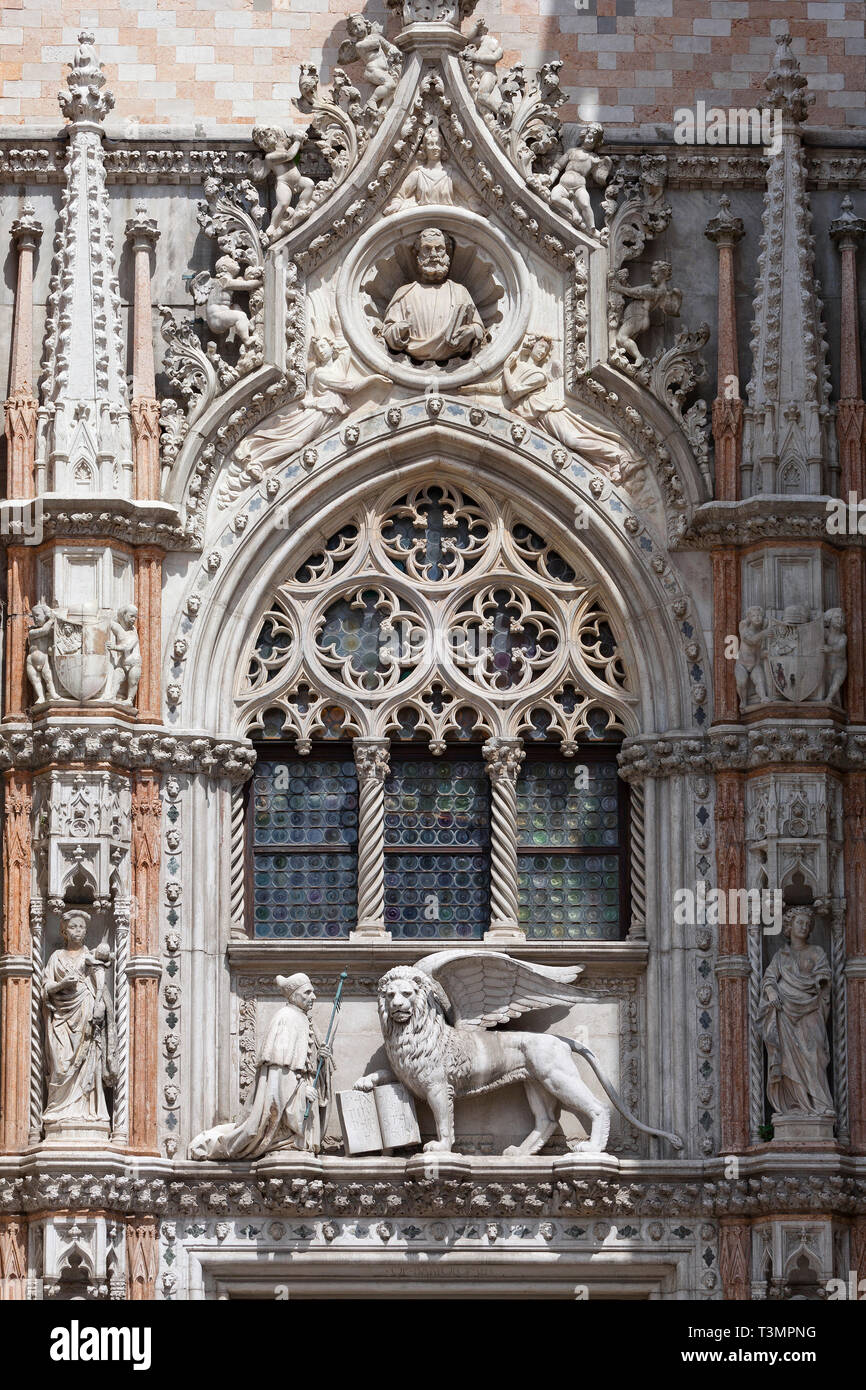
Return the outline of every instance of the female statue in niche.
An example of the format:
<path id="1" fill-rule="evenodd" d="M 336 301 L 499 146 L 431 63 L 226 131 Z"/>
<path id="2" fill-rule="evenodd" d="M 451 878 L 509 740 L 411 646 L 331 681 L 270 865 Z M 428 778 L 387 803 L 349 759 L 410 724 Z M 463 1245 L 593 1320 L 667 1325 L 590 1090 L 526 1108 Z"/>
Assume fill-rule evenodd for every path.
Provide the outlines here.
<path id="1" fill-rule="evenodd" d="M 808 943 L 813 924 L 813 910 L 806 905 L 787 909 L 782 926 L 788 942 L 772 958 L 763 976 L 758 1014 L 758 1021 L 768 1053 L 767 1094 L 775 1116 L 802 1115 L 833 1117 L 835 1110 L 827 1079 L 827 1069 L 830 1058 L 826 1024 L 830 1006 L 831 972 L 829 961 L 823 949 Z"/>
<path id="2" fill-rule="evenodd" d="M 432 124 L 425 129 L 419 152 L 416 168 L 411 170 L 395 197 L 384 209 L 386 216 L 407 206 L 453 205 L 453 181 L 442 161 L 442 139 L 438 125 Z"/>
<path id="3" fill-rule="evenodd" d="M 72 1123 L 77 1129 L 90 1122 L 107 1128 L 109 1118 L 104 1089 L 113 1087 L 116 1041 L 113 1004 L 106 982 L 106 969 L 110 961 L 110 950 L 105 943 L 90 951 L 85 944 L 90 918 L 86 911 L 72 910 L 64 914 L 60 929 L 66 945 L 54 951 L 47 962 L 44 980 L 44 1011 L 47 1100 L 43 1116 L 46 1130 Z"/>

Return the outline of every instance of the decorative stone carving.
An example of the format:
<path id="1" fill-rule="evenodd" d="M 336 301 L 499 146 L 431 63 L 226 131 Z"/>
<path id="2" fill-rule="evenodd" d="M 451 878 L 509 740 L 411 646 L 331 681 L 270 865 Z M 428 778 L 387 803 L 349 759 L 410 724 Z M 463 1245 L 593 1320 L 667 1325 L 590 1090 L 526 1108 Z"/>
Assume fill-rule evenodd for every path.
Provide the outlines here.
<path id="1" fill-rule="evenodd" d="M 264 610 L 248 650 L 247 680 L 241 692 L 244 727 L 260 727 L 280 713 L 303 747 L 326 718 L 365 738 L 384 739 L 409 727 L 428 736 L 434 753 L 459 729 L 471 728 L 495 738 L 536 737 L 539 719 L 569 752 L 590 729 L 621 728 L 624 710 L 635 700 L 622 649 L 593 582 L 578 576 L 557 549 L 526 528 L 507 500 L 475 490 L 471 498 L 452 486 L 430 485 L 402 495 L 390 488 L 368 509 L 350 514 L 341 530 L 292 568 Z M 450 602 L 451 636 L 441 644 L 425 638 L 441 621 L 435 587 L 446 579 L 461 581 Z M 385 692 L 398 690 L 408 671 L 423 671 L 423 684 L 413 686 L 399 703 L 381 701 Z M 343 568 L 379 578 L 338 587 L 333 581 Z M 496 576 L 505 569 L 513 576 L 507 599 Z M 402 592 L 407 575 L 413 586 L 412 600 Z M 536 697 L 528 706 L 519 696 L 527 689 Z M 363 713 L 356 703 L 358 693 L 364 694 Z"/>
<path id="2" fill-rule="evenodd" d="M 626 261 L 640 256 L 648 240 L 657 236 L 667 228 L 672 216 L 671 206 L 663 201 L 668 165 L 663 155 L 624 155 L 619 159 L 613 176 L 605 191 L 603 203 L 606 219 L 610 272 L 613 282 Z"/>
<path id="3" fill-rule="evenodd" d="M 275 180 L 275 195 L 276 205 L 269 224 L 263 235 L 263 242 L 273 241 L 283 231 L 292 228 L 312 211 L 312 197 L 315 184 L 313 179 L 302 174 L 298 166 L 298 159 L 305 139 L 304 135 L 272 127 L 254 127 L 251 137 L 262 151 L 262 159 L 253 166 L 253 176 L 263 178 L 269 173 L 273 173 Z"/>
<path id="4" fill-rule="evenodd" d="M 500 89 L 496 67 L 504 55 L 504 51 L 498 38 L 490 33 L 484 19 L 479 16 L 470 32 L 461 56 L 466 67 L 469 85 L 484 120 L 492 125 L 498 118 L 504 97 Z"/>
<path id="5" fill-rule="evenodd" d="M 40 419 L 35 465 L 36 493 L 133 495 L 132 427 L 126 373 L 126 356 L 105 173 L 101 123 L 115 103 L 93 48 L 94 35 L 83 31 L 66 81 L 69 90 L 59 96 L 62 111 L 69 122 L 65 182 L 47 302 Z"/>
<path id="6" fill-rule="evenodd" d="M 228 506 L 249 486 L 261 479 L 265 470 L 279 465 L 349 413 L 356 398 L 376 387 L 388 387 L 391 383 L 383 374 L 359 372 L 348 346 L 342 339 L 320 335 L 313 338 L 310 347 L 310 365 L 305 396 L 274 417 L 267 428 L 259 429 L 245 438 L 235 451 L 236 462 L 231 465 L 218 495 L 219 506 Z"/>
<path id="7" fill-rule="evenodd" d="M 381 24 L 362 15 L 350 15 L 346 21 L 349 38 L 341 43 L 338 53 L 338 61 L 342 64 L 350 64 L 358 61 L 364 63 L 363 80 L 373 87 L 365 108 L 376 124 L 380 121 L 388 107 L 392 104 L 402 70 L 402 53 L 385 38 Z"/>
<path id="8" fill-rule="evenodd" d="M 111 950 L 104 941 L 91 952 L 85 945 L 90 916 L 86 912 L 74 910 L 63 915 L 61 931 L 67 945 L 51 954 L 46 965 L 43 984 L 47 1097 L 43 1116 L 46 1138 L 68 1141 L 108 1135 L 109 1119 L 104 1090 L 114 1087 L 116 1072 L 114 1007 L 105 974 L 111 963 Z"/>
<path id="9" fill-rule="evenodd" d="M 642 466 L 624 447 L 621 437 L 595 426 L 590 426 L 566 406 L 553 387 L 552 340 L 547 335 L 527 334 L 518 350 L 509 357 L 503 371 L 503 386 L 510 408 L 518 415 L 545 430 L 594 466 L 609 474 L 615 482 L 623 482 Z"/>
<path id="10" fill-rule="evenodd" d="M 141 673 L 140 645 L 136 628 L 137 610 L 134 605 L 121 605 L 115 618 L 110 609 L 95 610 L 54 608 L 38 602 L 33 609 L 34 624 L 28 635 L 27 674 L 33 689 L 36 704 L 68 700 L 80 705 L 100 699 L 134 705 Z"/>
<path id="11" fill-rule="evenodd" d="M 277 1149 L 293 1148 L 308 1153 L 319 1153 L 331 1100 L 332 1053 L 320 1041 L 310 1017 L 316 996 L 309 978 L 302 973 L 288 977 L 278 976 L 275 982 L 287 1001 L 273 1019 L 262 1046 L 251 1105 L 243 1122 L 218 1126 L 199 1135 L 190 1144 L 189 1157 L 198 1160 L 232 1160 L 256 1158 Z"/>
<path id="12" fill-rule="evenodd" d="M 424 128 L 419 150 L 419 160 L 401 185 L 396 196 L 383 208 L 386 215 L 398 212 L 405 206 L 454 205 L 454 194 L 452 178 L 443 162 L 443 151 L 442 136 L 438 124 L 432 123 Z"/>
<path id="13" fill-rule="evenodd" d="M 806 91 L 807 81 L 791 51 L 791 34 L 781 33 L 766 87 L 777 113 L 778 133 L 771 147 L 755 294 L 751 347 L 753 368 L 744 413 L 742 496 L 776 493 L 835 494 L 837 459 L 835 433 L 830 427 L 830 376 L 820 283 L 816 276 L 805 163 L 800 126 L 814 97 Z"/>
<path id="14" fill-rule="evenodd" d="M 469 290 L 458 281 L 450 277 L 453 243 L 438 227 L 428 227 L 421 231 L 413 243 L 412 250 L 417 270 L 417 280 L 401 286 L 392 296 L 385 311 L 381 335 L 389 348 L 398 353 L 406 352 L 414 361 L 446 363 L 453 358 L 469 355 L 484 339 L 485 329 Z"/>
<path id="15" fill-rule="evenodd" d="M 591 180 L 604 186 L 610 175 L 612 167 L 611 159 L 598 153 L 604 138 L 604 130 L 600 124 L 594 123 L 586 126 L 580 143 L 568 149 L 554 161 L 550 189 L 550 202 L 555 209 L 581 226 L 590 234 L 596 234 L 595 220 L 587 185 Z"/>
<path id="16" fill-rule="evenodd" d="M 615 347 L 620 351 L 616 361 L 617 365 L 630 365 L 639 370 L 646 360 L 634 340 L 649 328 L 653 309 L 659 310 L 666 315 L 679 316 L 683 293 L 670 285 L 672 268 L 669 262 L 658 260 L 653 263 L 650 282 L 635 286 L 628 285 L 626 271 L 618 271 L 611 284 L 611 299 L 613 303 L 622 298 L 629 300 L 624 309 L 621 321 L 615 335 Z"/>
<path id="17" fill-rule="evenodd" d="M 595 1097 L 579 1076 L 571 1052 L 586 1058 L 616 1108 L 638 1129 L 665 1138 L 676 1149 L 683 1147 L 680 1137 L 644 1126 L 627 1109 L 599 1068 L 591 1049 L 566 1038 L 507 1030 L 495 1033 L 486 1031 L 532 1010 L 575 1001 L 581 996 L 571 985 L 583 968 L 538 966 L 492 951 L 441 951 L 422 958 L 414 967 L 398 966 L 383 975 L 378 984 L 379 1015 L 390 1068 L 361 1077 L 355 1086 L 365 1091 L 397 1079 L 431 1108 L 438 1137 L 425 1145 L 426 1151 L 452 1152 L 454 1143 L 454 1098 L 499 1087 L 518 1077 L 524 1080 L 534 1127 L 522 1144 L 506 1149 L 507 1154 L 531 1155 L 540 1151 L 556 1129 L 556 1104 L 590 1122 L 591 1136 L 576 1147 L 583 1152 L 603 1152 L 609 1135 L 610 1109 Z"/>
<path id="18" fill-rule="evenodd" d="M 139 611 L 131 603 L 118 609 L 116 619 L 110 624 L 108 647 L 112 668 L 108 691 L 109 697 L 132 705 L 135 701 L 142 670 L 140 643 L 136 625 Z"/>
<path id="19" fill-rule="evenodd" d="M 489 219 L 462 207 L 405 206 L 398 217 L 379 218 L 351 247 L 343 261 L 336 287 L 336 311 L 347 340 L 363 364 L 413 391 L 436 385 L 439 392 L 489 378 L 497 371 L 525 331 L 530 307 L 530 281 L 526 263 Z"/>
<path id="20" fill-rule="evenodd" d="M 250 342 L 251 326 L 248 314 L 234 303 L 234 292 L 250 294 L 261 286 L 261 271 L 259 267 L 248 267 L 243 277 L 239 276 L 240 264 L 230 256 L 222 256 L 217 259 L 213 276 L 207 271 L 199 272 L 190 283 L 190 291 L 210 331 L 218 336 L 225 336 L 229 343 L 237 337 L 240 341 L 240 352 L 243 357 Z"/>
<path id="21" fill-rule="evenodd" d="M 768 619 L 760 606 L 752 605 L 740 625 L 740 648 L 735 670 L 741 709 L 781 698 L 793 702 L 838 703 L 839 692 L 847 674 L 847 640 L 842 609 L 828 609 L 823 616 L 810 617 L 808 609 L 802 605 L 789 605 L 778 619 Z"/>
<path id="22" fill-rule="evenodd" d="M 814 914 L 810 907 L 793 907 L 785 913 L 784 932 L 788 942 L 772 958 L 762 979 L 758 1021 L 768 1054 L 767 1096 L 773 1109 L 773 1124 L 792 1138 L 805 1137 L 780 1121 L 806 1119 L 806 1131 L 817 1137 L 831 1137 L 835 1110 L 827 1079 L 830 1056 L 826 1027 L 830 1006 L 831 967 L 823 948 L 808 945 Z M 809 1119 L 825 1122 L 823 1126 L 809 1126 Z"/>

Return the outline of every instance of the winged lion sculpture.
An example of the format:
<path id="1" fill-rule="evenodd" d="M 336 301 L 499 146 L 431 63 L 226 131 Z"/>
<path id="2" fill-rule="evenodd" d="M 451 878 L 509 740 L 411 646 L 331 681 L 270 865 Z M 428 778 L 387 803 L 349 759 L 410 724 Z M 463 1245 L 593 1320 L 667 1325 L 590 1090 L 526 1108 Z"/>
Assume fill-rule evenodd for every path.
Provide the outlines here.
<path id="1" fill-rule="evenodd" d="M 522 1143 L 505 1149 L 506 1155 L 530 1155 L 539 1152 L 556 1128 L 560 1108 L 580 1117 L 591 1133 L 577 1148 L 586 1152 L 604 1152 L 609 1136 L 611 1110 L 586 1087 L 571 1054 L 584 1056 L 616 1109 L 638 1130 L 667 1140 L 677 1150 L 683 1147 L 680 1136 L 644 1125 L 630 1112 L 601 1070 L 591 1049 L 567 1037 L 495 1028 L 526 1013 L 560 1004 L 572 1004 L 581 997 L 573 985 L 583 966 L 555 967 L 532 964 L 495 951 L 440 950 L 421 959 L 413 966 L 396 966 L 378 980 L 378 1009 L 390 1070 L 379 1070 L 359 1078 L 354 1087 L 363 1090 L 398 1080 L 431 1108 L 438 1137 L 425 1145 L 426 1150 L 450 1152 L 454 1145 L 454 1099 L 493 1090 L 513 1082 L 523 1082 L 534 1126 Z"/>

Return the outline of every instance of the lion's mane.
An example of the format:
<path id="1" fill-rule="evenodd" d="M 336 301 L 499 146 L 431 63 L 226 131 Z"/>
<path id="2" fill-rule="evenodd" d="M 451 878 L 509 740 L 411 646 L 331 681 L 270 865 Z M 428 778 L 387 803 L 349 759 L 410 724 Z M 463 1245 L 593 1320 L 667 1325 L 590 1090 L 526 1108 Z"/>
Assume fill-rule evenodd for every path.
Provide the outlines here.
<path id="1" fill-rule="evenodd" d="M 403 1083 L 419 1097 L 424 1097 L 441 1073 L 444 1060 L 451 1082 L 455 1058 L 455 1030 L 446 1023 L 441 987 L 422 972 L 407 966 L 397 966 L 382 977 L 378 997 L 379 1018 L 387 1054 L 393 1071 Z M 382 986 L 394 980 L 410 980 L 418 987 L 415 993 L 412 1017 L 408 1023 L 396 1024 L 389 1016 Z"/>

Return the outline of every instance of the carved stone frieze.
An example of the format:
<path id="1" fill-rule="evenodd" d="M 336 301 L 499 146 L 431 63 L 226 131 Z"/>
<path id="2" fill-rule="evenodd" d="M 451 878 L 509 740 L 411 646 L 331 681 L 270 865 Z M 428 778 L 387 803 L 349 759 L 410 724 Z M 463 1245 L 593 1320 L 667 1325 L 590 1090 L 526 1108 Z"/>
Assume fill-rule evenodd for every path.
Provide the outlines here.
<path id="1" fill-rule="evenodd" d="M 601 1171 L 588 1160 L 573 1155 L 533 1160 L 518 1175 L 505 1177 L 501 1165 L 485 1170 L 483 1158 L 454 1156 L 452 1170 L 443 1159 L 435 1177 L 424 1173 L 424 1158 L 383 1161 L 376 1174 L 352 1175 L 351 1160 L 326 1157 L 293 1160 L 292 1176 L 244 1176 L 216 1168 L 203 1179 L 199 1165 L 177 1162 L 172 1169 L 138 1163 L 136 1174 L 102 1170 L 98 1160 L 88 1163 L 89 1173 L 53 1172 L 0 1177 L 0 1212 L 56 1211 L 153 1213 L 161 1217 L 226 1219 L 229 1215 L 320 1216 L 486 1214 L 492 1217 L 525 1214 L 537 1217 L 572 1216 L 612 1220 L 644 1216 L 655 1220 L 688 1215 L 707 1218 L 731 1214 L 755 1217 L 763 1214 L 808 1211 L 843 1216 L 866 1215 L 866 1178 L 841 1171 L 837 1163 L 824 1165 L 825 1171 L 809 1173 L 788 1158 L 785 1174 L 744 1174 L 737 1180 L 720 1178 L 720 1163 L 676 1163 L 640 1180 L 631 1174 Z"/>
<path id="2" fill-rule="evenodd" d="M 619 756 L 620 774 L 626 781 L 639 781 L 647 777 L 679 776 L 685 773 L 708 773 L 727 770 L 746 770 L 787 763 L 825 765 L 837 770 L 857 770 L 866 766 L 866 729 L 855 727 L 844 729 L 831 722 L 774 720 L 770 723 L 741 726 L 717 726 L 704 733 L 674 733 L 626 738 Z"/>
<path id="3" fill-rule="evenodd" d="M 766 498 L 747 498 L 736 501 L 712 501 L 704 503 L 695 510 L 673 543 L 673 548 L 710 550 L 722 547 L 743 547 L 761 540 L 795 541 L 806 540 L 831 540 L 836 547 L 866 547 L 866 534 L 861 534 L 854 528 L 842 528 L 830 531 L 827 523 L 834 513 L 826 498 L 784 497 L 778 496 L 768 503 Z M 834 504 L 838 514 L 839 503 Z"/>
<path id="4" fill-rule="evenodd" d="M 110 721 L 95 719 L 86 724 L 57 720 L 38 725 L 4 725 L 0 739 L 0 767 L 28 767 L 39 769 L 47 765 L 68 763 L 99 764 L 110 763 L 113 767 L 130 769 L 151 767 L 167 773 L 203 773 L 218 779 L 242 782 L 249 776 L 255 761 L 255 750 L 242 739 L 217 739 L 197 734 L 167 733 L 158 729 L 125 729 Z"/>

